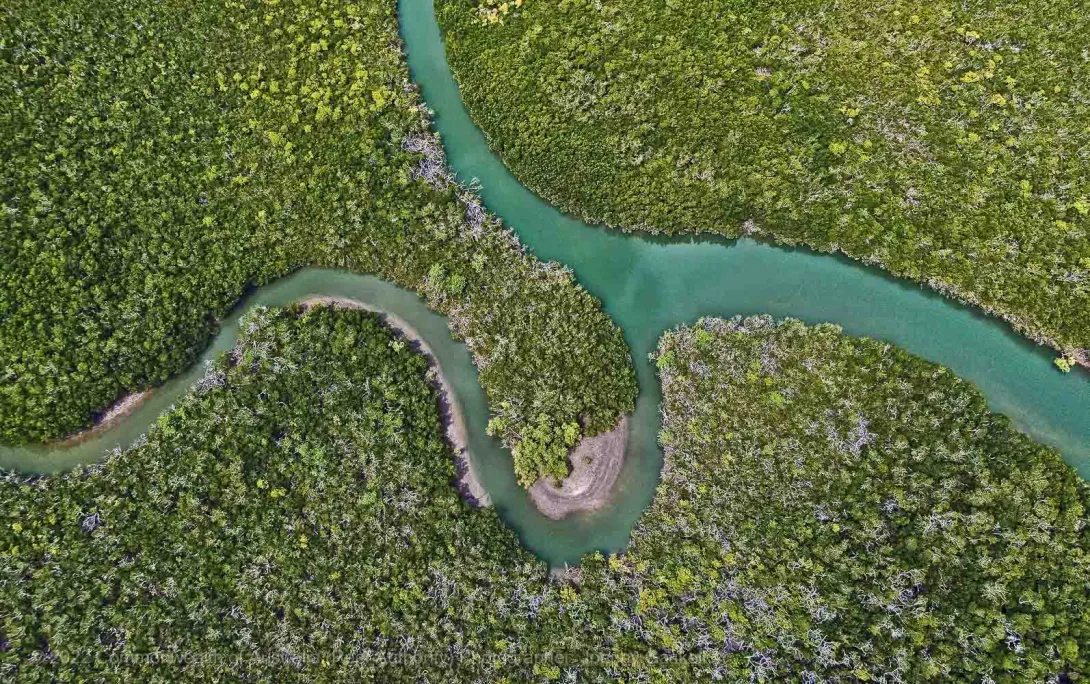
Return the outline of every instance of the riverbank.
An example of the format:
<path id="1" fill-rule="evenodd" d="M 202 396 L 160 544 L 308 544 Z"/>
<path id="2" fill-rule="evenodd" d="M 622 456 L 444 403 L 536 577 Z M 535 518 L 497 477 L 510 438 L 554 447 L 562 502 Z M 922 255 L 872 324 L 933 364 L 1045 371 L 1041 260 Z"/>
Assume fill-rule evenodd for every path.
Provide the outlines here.
<path id="1" fill-rule="evenodd" d="M 298 302 L 302 307 L 325 306 L 365 310 L 380 314 L 387 325 L 400 337 L 409 341 L 413 348 L 427 359 L 429 365 L 428 378 L 439 397 L 441 416 L 445 426 L 445 435 L 453 450 L 457 472 L 456 487 L 462 496 L 473 505 L 479 507 L 491 507 L 490 496 L 478 477 L 468 450 L 468 434 L 464 417 L 456 401 L 453 389 L 449 381 L 443 373 L 434 353 L 422 336 L 407 321 L 396 315 L 349 298 L 326 296 L 304 298 Z"/>
<path id="2" fill-rule="evenodd" d="M 572 467 L 570 475 L 558 485 L 546 479 L 539 480 L 530 488 L 529 493 L 534 504 L 543 515 L 557 521 L 573 513 L 590 511 L 602 507 L 611 500 L 614 485 L 623 465 L 628 432 L 628 417 L 624 416 L 612 431 L 585 439 L 576 446 L 569 458 Z"/>
<path id="3" fill-rule="evenodd" d="M 146 390 L 141 392 L 133 393 L 125 396 L 111 406 L 96 419 L 91 427 L 59 440 L 50 442 L 48 446 L 62 448 L 74 446 L 94 437 L 108 430 L 131 414 L 151 395 L 153 390 Z"/>

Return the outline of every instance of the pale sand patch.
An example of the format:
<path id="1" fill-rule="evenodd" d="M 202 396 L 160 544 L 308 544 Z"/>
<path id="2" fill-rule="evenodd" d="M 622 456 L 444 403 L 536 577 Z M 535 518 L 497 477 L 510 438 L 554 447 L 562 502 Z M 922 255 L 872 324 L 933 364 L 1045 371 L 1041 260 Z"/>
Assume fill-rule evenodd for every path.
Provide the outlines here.
<path id="1" fill-rule="evenodd" d="M 545 478 L 537 481 L 529 490 L 531 498 L 540 512 L 551 519 L 561 519 L 573 513 L 594 510 L 606 504 L 610 499 L 614 485 L 623 465 L 628 429 L 628 417 L 624 416 L 612 431 L 582 440 L 572 452 L 569 458 L 572 467 L 570 475 L 558 485 Z"/>
<path id="2" fill-rule="evenodd" d="M 93 426 L 62 439 L 50 442 L 48 446 L 61 448 L 74 446 L 87 440 L 109 429 L 124 418 L 131 414 L 137 407 L 151 395 L 152 390 L 147 390 L 140 392 L 126 395 L 97 417 Z"/>
<path id="3" fill-rule="evenodd" d="M 549 575 L 551 579 L 559 583 L 570 583 L 577 586 L 581 584 L 582 580 L 582 568 L 578 566 L 571 567 L 566 564 L 562 567 L 554 567 L 550 569 Z"/>
<path id="4" fill-rule="evenodd" d="M 435 379 L 434 386 L 439 396 L 447 438 L 453 448 L 458 475 L 457 486 L 460 493 L 472 504 L 479 507 L 491 507 L 491 499 L 476 473 L 468 449 L 467 431 L 460 407 L 454 399 L 455 395 L 432 350 L 420 334 L 401 317 L 356 300 L 341 297 L 320 296 L 303 299 L 298 302 L 301 306 L 328 306 L 366 310 L 380 314 L 388 326 L 402 337 L 414 343 L 414 348 L 425 356 L 429 364 L 429 375 Z"/>

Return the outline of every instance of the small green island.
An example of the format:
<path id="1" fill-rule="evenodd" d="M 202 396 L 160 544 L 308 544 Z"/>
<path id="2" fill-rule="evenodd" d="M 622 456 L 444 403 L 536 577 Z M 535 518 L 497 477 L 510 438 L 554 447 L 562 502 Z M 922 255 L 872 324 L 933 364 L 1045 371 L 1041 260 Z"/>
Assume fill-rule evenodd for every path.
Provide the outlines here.
<path id="1" fill-rule="evenodd" d="M 0 681 L 22 682 L 936 682 L 1077 684 L 1090 681 L 1090 283 L 1090 16 L 1075 1 L 928 3 L 906 0 L 755 3 L 587 0 L 12 0 L 0 10 Z"/>

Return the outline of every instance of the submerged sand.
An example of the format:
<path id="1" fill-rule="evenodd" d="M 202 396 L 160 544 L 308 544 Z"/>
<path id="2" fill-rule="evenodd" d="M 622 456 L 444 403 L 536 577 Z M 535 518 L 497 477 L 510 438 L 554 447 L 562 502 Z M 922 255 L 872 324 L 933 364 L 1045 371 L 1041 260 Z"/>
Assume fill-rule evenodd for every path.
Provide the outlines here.
<path id="1" fill-rule="evenodd" d="M 571 474 L 558 484 L 548 479 L 541 479 L 530 488 L 529 493 L 536 507 L 546 516 L 552 519 L 561 519 L 573 513 L 594 510 L 606 504 L 611 498 L 613 487 L 622 468 L 628 431 L 628 416 L 622 418 L 612 431 L 588 438 L 579 443 L 570 455 Z"/>
<path id="2" fill-rule="evenodd" d="M 491 506 L 491 499 L 476 473 L 468 449 L 467 430 L 462 412 L 456 401 L 453 389 L 443 372 L 434 353 L 420 334 L 407 321 L 396 315 L 350 298 L 320 296 L 303 299 L 298 303 L 304 306 L 328 306 L 366 310 L 380 314 L 386 323 L 396 334 L 412 343 L 414 349 L 425 356 L 429 364 L 429 375 L 435 379 L 433 385 L 439 396 L 447 438 L 454 452 L 458 476 L 456 485 L 460 493 L 472 504 L 479 507 Z"/>

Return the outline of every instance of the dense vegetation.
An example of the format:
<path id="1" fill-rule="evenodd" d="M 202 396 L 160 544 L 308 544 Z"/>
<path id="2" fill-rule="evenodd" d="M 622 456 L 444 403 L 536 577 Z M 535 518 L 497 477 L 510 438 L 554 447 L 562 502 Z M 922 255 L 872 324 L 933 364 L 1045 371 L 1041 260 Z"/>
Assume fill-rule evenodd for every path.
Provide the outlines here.
<path id="1" fill-rule="evenodd" d="M 566 473 L 565 449 L 582 435 L 609 429 L 633 404 L 636 386 L 623 336 L 564 268 L 532 259 L 468 191 L 453 184 L 401 55 L 394 0 L 160 1 L 13 0 L 0 7 L 0 371 L 0 440 L 11 443 L 57 438 L 89 425 L 94 415 L 124 394 L 156 385 L 191 362 L 242 292 L 306 264 L 345 267 L 378 275 L 424 294 L 475 354 L 496 419 L 492 427 L 514 450 L 521 480 Z"/>
<path id="2" fill-rule="evenodd" d="M 533 599 L 522 588 L 545 577 L 545 567 L 524 552 L 493 511 L 471 509 L 449 484 L 455 474 L 451 450 L 442 437 L 436 396 L 426 380 L 427 363 L 369 313 L 318 308 L 306 311 L 258 310 L 248 320 L 240 343 L 177 408 L 162 417 L 142 445 L 92 468 L 55 478 L 24 479 L 9 473 L 0 489 L 0 674 L 5 681 L 74 681 L 95 673 L 124 681 L 200 680 L 247 675 L 267 682 L 290 676 L 309 682 L 317 672 L 351 671 L 369 680 L 444 681 L 448 661 L 456 655 L 477 672 L 491 642 L 508 638 L 519 649 L 517 620 L 488 620 L 501 596 L 518 606 Z"/>
<path id="3" fill-rule="evenodd" d="M 1077 0 L 930 2 L 915 0 L 846 0 L 743 3 L 721 0 L 622 2 L 618 0 L 437 0 L 450 60 L 469 111 L 519 178 L 544 197 L 571 212 L 612 226 L 666 233 L 712 231 L 732 237 L 747 234 L 849 255 L 1000 314 L 1028 335 L 1063 350 L 1070 360 L 1090 364 L 1090 72 L 1086 38 L 1090 33 L 1090 12 Z"/>
<path id="4" fill-rule="evenodd" d="M 769 681 L 880 680 L 885 681 L 1055 681 L 1062 673 L 1083 682 L 1090 665 L 1090 489 L 1051 449 L 1035 444 L 1011 427 L 1007 418 L 989 412 L 982 394 L 952 373 L 881 342 L 842 336 L 838 327 L 756 319 L 710 320 L 663 336 L 657 354 L 664 395 L 662 440 L 667 464 L 654 504 L 641 520 L 628 557 L 613 566 L 641 596 L 636 612 L 613 611 L 614 621 L 668 655 L 662 669 L 753 676 Z M 632 658 L 643 658 L 645 647 L 627 649 Z M 617 580 L 601 570 L 599 580 L 609 586 Z"/>
<path id="5" fill-rule="evenodd" d="M 845 338 L 832 326 L 710 321 L 663 337 L 658 356 L 664 382 L 667 462 L 662 484 L 624 556 L 588 556 L 570 582 L 551 579 L 492 511 L 469 508 L 450 485 L 455 471 L 424 362 L 368 312 L 298 308 L 251 312 L 237 346 L 134 448 L 87 469 L 45 479 L 4 474 L 0 486 L 0 675 L 5 681 L 116 680 L 399 681 L 818 681 L 1054 681 L 1062 673 L 1079 683 L 1090 668 L 1090 560 L 1086 486 L 1050 451 L 1013 432 L 1004 418 L 988 413 L 978 392 L 948 372 L 874 341 Z"/>
<path id="6" fill-rule="evenodd" d="M 450 485 L 455 472 L 424 361 L 364 311 L 294 308 L 250 313 L 237 346 L 132 449 L 60 477 L 3 476 L 0 485 L 0 674 L 6 681 L 215 679 L 392 681 L 683 680 L 1085 681 L 1090 668 L 1090 490 L 1053 452 L 1021 436 L 962 379 L 887 345 L 793 322 L 711 320 L 665 335 L 656 356 L 664 386 L 664 480 L 624 556 L 589 556 L 570 583 L 551 580 L 492 511 L 470 509 Z M 392 2 L 74 2 L 17 0 L 0 8 L 0 259 L 0 439 L 34 441 L 74 431 L 121 394 L 156 383 L 189 363 L 242 290 L 309 263 L 374 272 L 423 293 L 474 351 L 495 414 L 490 427 L 513 445 L 521 481 L 563 472 L 565 448 L 630 409 L 636 388 L 621 335 L 565 269 L 535 261 L 449 177 L 401 58 Z M 511 55 L 506 40 L 546 64 L 562 49 L 586 51 L 540 72 L 550 79 L 578 65 L 584 102 L 563 78 L 516 130 L 546 135 L 555 159 L 510 143 L 506 155 L 576 184 L 585 166 L 602 220 L 665 230 L 734 226 L 752 216 L 778 238 L 842 249 L 1000 309 L 1062 345 L 1086 346 L 1085 326 L 1072 316 L 1086 301 L 1084 154 L 1058 120 L 1086 121 L 1080 69 L 1068 35 L 1086 22 L 1045 5 L 987 13 L 931 7 L 878 13 L 815 13 L 805 27 L 783 9 L 746 9 L 746 19 L 698 23 L 710 4 L 601 5 L 611 27 L 596 39 L 558 31 L 591 12 L 589 4 L 491 3 L 491 11 L 443 0 L 462 80 L 474 41 L 487 39 L 493 67 Z M 904 62 L 881 56 L 913 39 L 960 50 L 913 107 L 894 87 Z M 700 80 L 702 107 L 729 139 L 709 145 L 704 128 L 678 115 L 672 57 L 683 56 L 698 75 L 718 59 L 761 59 Z M 592 148 L 580 146 L 602 133 L 595 107 L 646 118 Z M 1015 82 L 974 115 L 959 108 L 1007 73 Z M 979 22 L 950 44 L 934 31 L 964 15 Z M 537 76 L 522 68 L 490 74 L 499 92 Z M 631 34 L 653 79 L 622 68 Z M 607 48 L 619 86 L 591 78 Z M 736 31 L 757 43 L 707 42 L 712 31 Z M 676 18 L 652 38 L 638 33 L 657 16 Z M 840 83 L 874 89 L 838 104 Z M 640 163 L 613 164 L 617 144 Z M 1046 44 L 1056 73 L 1039 75 Z M 475 113 L 509 111 L 472 99 Z M 634 114 L 631 92 L 647 96 Z"/>

